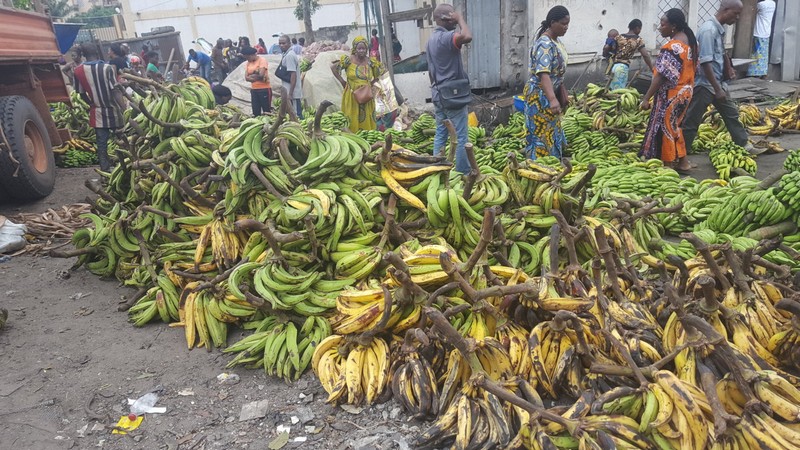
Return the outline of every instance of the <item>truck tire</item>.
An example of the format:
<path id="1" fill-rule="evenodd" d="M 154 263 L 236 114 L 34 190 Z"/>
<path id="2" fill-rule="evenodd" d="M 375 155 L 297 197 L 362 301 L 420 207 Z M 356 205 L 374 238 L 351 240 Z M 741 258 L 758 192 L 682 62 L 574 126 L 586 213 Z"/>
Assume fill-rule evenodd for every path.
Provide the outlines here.
<path id="1" fill-rule="evenodd" d="M 0 148 L 0 189 L 10 199 L 20 201 L 35 200 L 49 195 L 53 190 L 55 182 L 55 163 L 47 128 L 32 102 L 24 96 L 0 96 L 0 124 L 10 149 Z"/>

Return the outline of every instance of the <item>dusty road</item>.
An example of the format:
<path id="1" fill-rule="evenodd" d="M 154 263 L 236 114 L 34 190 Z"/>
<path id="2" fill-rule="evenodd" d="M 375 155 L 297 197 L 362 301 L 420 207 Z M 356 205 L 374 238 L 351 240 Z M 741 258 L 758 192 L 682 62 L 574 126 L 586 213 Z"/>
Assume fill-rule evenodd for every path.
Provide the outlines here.
<path id="1" fill-rule="evenodd" d="M 113 280 L 101 280 L 82 269 L 69 271 L 73 261 L 44 257 L 20 256 L 0 265 L 0 306 L 10 311 L 8 325 L 0 334 L 0 449 L 42 449 L 95 448 L 118 449 L 194 449 L 231 448 L 266 449 L 278 434 L 278 425 L 290 427 L 288 448 L 344 449 L 407 448 L 424 424 L 407 421 L 393 401 L 358 412 L 327 406 L 324 391 L 310 373 L 292 386 L 266 376 L 262 371 L 239 368 L 227 372 L 224 367 L 229 358 L 218 351 L 186 350 L 182 330 L 155 324 L 136 329 L 127 322 L 127 314 L 116 311 L 119 303 L 134 292 Z M 85 179 L 94 175 L 91 169 L 59 169 L 56 191 L 41 202 L 25 205 L 0 205 L 0 214 L 12 217 L 19 212 L 41 212 L 49 208 L 84 201 L 89 191 L 82 186 Z M 158 405 L 166 407 L 166 414 L 148 415 L 139 429 L 127 435 L 111 434 L 111 428 L 128 410 L 126 398 L 135 398 L 155 388 L 162 389 Z M 781 166 L 785 154 L 759 156 L 759 177 L 765 176 Z M 690 158 L 699 165 L 694 175 L 699 178 L 712 177 L 713 170 L 706 155 L 694 155 Z M 243 406 L 260 401 L 258 418 L 239 421 Z M 223 372 L 235 373 L 241 378 L 237 384 L 221 384 L 216 377 Z M 780 140 L 786 149 L 800 148 L 800 135 L 790 135 Z M 232 342 L 240 336 L 233 333 L 228 342 Z"/>

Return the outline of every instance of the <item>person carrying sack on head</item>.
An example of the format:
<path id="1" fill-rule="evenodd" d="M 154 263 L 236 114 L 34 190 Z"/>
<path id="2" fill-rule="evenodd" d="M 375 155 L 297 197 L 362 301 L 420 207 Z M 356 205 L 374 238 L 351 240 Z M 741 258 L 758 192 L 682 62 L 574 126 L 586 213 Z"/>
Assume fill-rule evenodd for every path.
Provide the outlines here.
<path id="1" fill-rule="evenodd" d="M 464 69 L 461 54 L 462 46 L 472 41 L 472 33 L 464 18 L 449 4 L 440 4 L 435 8 L 433 16 L 437 26 L 427 43 L 426 49 L 430 80 L 432 84 L 432 101 L 435 107 L 436 129 L 434 140 L 434 155 L 443 152 L 449 135 L 443 121 L 448 118 L 456 129 L 457 143 L 455 159 L 455 170 L 465 174 L 470 170 L 465 148 L 468 136 L 467 118 L 468 105 L 471 101 L 471 92 L 468 77 Z M 456 31 L 457 26 L 461 31 Z"/>

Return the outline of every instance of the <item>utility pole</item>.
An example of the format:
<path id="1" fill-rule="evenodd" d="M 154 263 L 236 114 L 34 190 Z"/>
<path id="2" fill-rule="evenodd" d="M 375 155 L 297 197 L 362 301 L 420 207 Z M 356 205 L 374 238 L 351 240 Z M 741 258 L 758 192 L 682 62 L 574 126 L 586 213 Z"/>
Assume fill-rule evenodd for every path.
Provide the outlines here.
<path id="1" fill-rule="evenodd" d="M 393 84 L 394 83 L 393 60 L 393 55 L 391 35 L 391 27 L 392 23 L 389 18 L 390 12 L 390 7 L 389 0 L 380 0 L 380 12 L 382 19 L 384 38 L 382 44 L 382 49 L 383 59 Z"/>

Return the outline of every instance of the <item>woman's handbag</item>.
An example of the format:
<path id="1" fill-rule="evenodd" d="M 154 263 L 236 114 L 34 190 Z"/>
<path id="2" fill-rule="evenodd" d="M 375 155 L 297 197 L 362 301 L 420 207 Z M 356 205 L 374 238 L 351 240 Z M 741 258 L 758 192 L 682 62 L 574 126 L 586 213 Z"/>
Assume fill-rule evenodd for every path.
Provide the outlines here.
<path id="1" fill-rule="evenodd" d="M 365 84 L 354 90 L 353 93 L 355 99 L 357 103 L 362 105 L 368 103 L 373 100 L 374 96 L 371 84 Z"/>
<path id="2" fill-rule="evenodd" d="M 563 82 L 556 93 L 556 97 L 562 109 L 562 111 L 566 111 L 567 107 L 568 107 L 569 101 L 568 91 L 565 85 L 564 86 Z"/>

